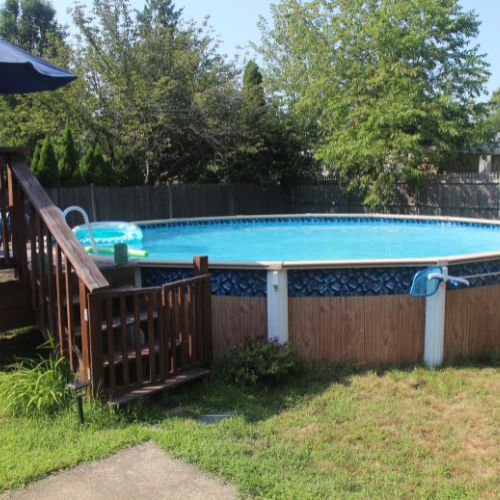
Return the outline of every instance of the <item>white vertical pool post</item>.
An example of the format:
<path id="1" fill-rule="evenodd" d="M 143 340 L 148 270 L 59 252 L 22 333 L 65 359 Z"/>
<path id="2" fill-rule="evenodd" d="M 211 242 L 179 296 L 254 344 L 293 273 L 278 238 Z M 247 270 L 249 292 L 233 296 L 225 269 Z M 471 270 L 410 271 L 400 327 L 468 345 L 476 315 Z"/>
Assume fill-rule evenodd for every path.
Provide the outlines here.
<path id="1" fill-rule="evenodd" d="M 287 271 L 283 269 L 267 271 L 267 308 L 268 330 L 268 339 L 272 339 L 277 338 L 280 344 L 282 344 L 288 341 L 288 288 Z"/>
<path id="2" fill-rule="evenodd" d="M 442 266 L 443 279 L 439 285 L 437 292 L 433 295 L 426 298 L 425 327 L 424 350 L 424 364 L 431 369 L 439 366 L 443 363 L 444 345 L 445 317 L 446 287 L 446 283 L 448 275 L 448 270 L 446 266 Z"/>

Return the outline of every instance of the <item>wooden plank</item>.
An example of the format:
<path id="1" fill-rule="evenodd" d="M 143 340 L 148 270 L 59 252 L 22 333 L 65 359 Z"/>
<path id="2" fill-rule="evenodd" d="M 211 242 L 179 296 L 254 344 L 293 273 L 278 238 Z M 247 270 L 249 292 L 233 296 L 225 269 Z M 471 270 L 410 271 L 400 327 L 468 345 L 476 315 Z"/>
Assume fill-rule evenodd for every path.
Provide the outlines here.
<path id="1" fill-rule="evenodd" d="M 150 381 L 153 382 L 157 380 L 156 373 L 155 352 L 155 348 L 154 323 L 153 308 L 156 302 L 154 292 L 150 292 L 146 294 L 147 322 L 147 330 L 149 350 L 149 359 Z"/>
<path id="2" fill-rule="evenodd" d="M 123 360 L 122 369 L 123 385 L 128 387 L 129 383 L 129 372 L 128 355 L 129 351 L 128 340 L 128 335 L 126 318 L 127 314 L 126 309 L 126 296 L 122 294 L 119 298 L 120 302 L 120 331 L 121 335 L 122 355 Z"/>
<path id="3" fill-rule="evenodd" d="M 211 300 L 212 310 L 213 354 L 214 361 L 220 360 L 233 346 L 240 344 L 246 340 L 259 337 L 263 338 L 267 338 L 267 305 L 266 298 L 255 297 L 212 296 Z M 242 325 L 247 325 L 242 332 Z"/>
<path id="4" fill-rule="evenodd" d="M 89 294 L 88 304 L 89 310 L 89 333 L 91 360 L 91 372 L 92 390 L 94 395 L 98 394 L 98 390 L 103 389 L 102 384 L 104 382 L 103 369 L 102 323 L 102 308 L 101 310 L 102 299 L 94 294 Z"/>
<path id="5" fill-rule="evenodd" d="M 116 369 L 114 361 L 115 348 L 113 322 L 112 299 L 110 295 L 105 301 L 106 311 L 106 322 L 107 326 L 106 331 L 107 340 L 108 358 L 110 360 L 109 367 L 109 386 L 113 391 L 116 387 Z"/>
<path id="6" fill-rule="evenodd" d="M 78 282 L 79 293 L 78 298 L 80 314 L 81 353 L 81 365 L 79 368 L 79 375 L 82 380 L 90 381 L 91 372 L 90 371 L 91 367 L 90 354 L 90 344 L 89 331 L 88 316 L 89 312 L 88 307 L 87 289 L 82 281 Z"/>
<path id="7" fill-rule="evenodd" d="M 365 327 L 365 297 L 341 297 L 341 306 L 342 310 L 341 315 L 341 359 L 342 363 L 348 363 L 365 364 L 365 341 L 364 337 Z"/>
<path id="8" fill-rule="evenodd" d="M 37 224 L 37 220 L 38 216 L 31 206 L 30 215 L 30 242 L 31 276 L 31 281 L 32 303 L 35 309 L 37 305 L 38 295 L 37 283 L 38 279 L 37 252 L 36 242 Z"/>
<path id="9" fill-rule="evenodd" d="M 500 285 L 478 287 L 470 288 L 467 293 L 469 309 L 468 323 L 469 339 L 469 352 L 471 358 L 480 358 L 488 351 L 499 347 L 500 345 L 498 338 L 500 330 L 500 313 L 498 305 L 500 298 L 499 290 Z"/>
<path id="10" fill-rule="evenodd" d="M 406 365 L 419 364 L 423 362 L 423 351 L 425 331 L 425 299 L 412 297 L 408 295 L 398 295 L 399 304 L 398 327 L 400 334 L 401 345 L 400 352 L 400 356 L 398 364 Z"/>
<path id="11" fill-rule="evenodd" d="M 168 368 L 167 364 L 168 352 L 167 330 L 166 330 L 168 323 L 166 316 L 167 312 L 165 306 L 165 295 L 162 290 L 161 292 L 157 293 L 159 295 L 158 299 L 160 302 L 158 317 L 158 328 L 159 350 L 159 370 L 160 382 L 164 381 L 167 375 Z"/>
<path id="12" fill-rule="evenodd" d="M 134 321 L 134 337 L 136 357 L 136 383 L 141 384 L 143 381 L 142 363 L 141 350 L 141 339 L 140 316 L 140 295 L 133 295 Z"/>
<path id="13" fill-rule="evenodd" d="M 72 297 L 73 295 L 71 279 L 71 271 L 72 267 L 70 262 L 66 259 L 65 266 L 65 271 L 64 276 L 65 280 L 66 302 L 67 331 L 67 347 L 70 365 L 70 369 L 74 371 L 74 355 L 73 351 L 75 334 Z"/>
<path id="14" fill-rule="evenodd" d="M 314 327 L 313 320 L 317 311 L 314 306 L 315 304 L 315 297 L 305 297 L 303 298 L 289 298 L 289 338 L 295 349 L 298 357 L 303 360 L 308 361 L 315 359 L 317 352 L 315 352 L 315 341 L 314 337 L 317 333 Z"/>
<path id="15" fill-rule="evenodd" d="M 3 257 L 7 267 L 11 265 L 10 236 L 7 224 L 7 189 L 6 168 L 3 160 L 0 156 L 0 218 L 2 233 L 2 243 L 4 252 Z"/>
<path id="16" fill-rule="evenodd" d="M 178 359 L 179 364 L 178 369 L 185 368 L 188 363 L 186 352 L 186 343 L 185 345 L 186 337 L 186 317 L 184 303 L 185 305 L 184 294 L 184 290 L 182 285 L 180 285 L 175 289 L 176 293 L 176 303 L 177 333 L 177 337 L 180 342 L 179 356 Z"/>
<path id="17" fill-rule="evenodd" d="M 63 355 L 65 348 L 64 336 L 65 328 L 65 321 L 63 301 L 64 291 L 62 261 L 62 253 L 60 247 L 56 244 L 56 294 L 57 316 L 57 323 L 58 339 L 60 354 Z"/>
<path id="18" fill-rule="evenodd" d="M 194 301 L 195 297 L 195 289 L 197 288 L 197 285 L 192 286 L 187 286 L 187 300 L 188 322 L 189 350 L 188 352 L 190 361 L 190 365 L 196 365 L 198 361 L 198 352 L 196 344 L 196 336 L 197 332 L 196 328 L 195 307 Z"/>
<path id="19" fill-rule="evenodd" d="M 130 390 L 123 394 L 116 394 L 112 395 L 109 401 L 110 404 L 119 405 L 125 404 L 139 397 L 141 397 L 172 388 L 194 381 L 207 376 L 211 373 L 209 370 L 201 368 L 190 368 L 190 369 L 182 371 L 170 376 L 162 383 L 144 385 L 140 387 Z"/>
<path id="20" fill-rule="evenodd" d="M 56 287 L 54 270 L 53 253 L 52 238 L 49 232 L 46 237 L 47 243 L 47 274 L 48 296 L 48 302 L 47 306 L 48 310 L 48 320 L 50 331 L 52 336 L 56 337 L 56 310 L 55 289 Z"/>
<path id="21" fill-rule="evenodd" d="M 445 331 L 444 360 L 449 362 L 452 361 L 469 358 L 470 354 L 469 323 L 468 317 L 469 311 L 469 289 L 458 289 L 460 290 L 447 291 L 446 295 L 445 314 Z"/>
<path id="22" fill-rule="evenodd" d="M 176 308 L 175 289 L 171 288 L 167 290 L 168 296 L 169 325 L 170 341 L 170 369 L 171 373 L 175 373 L 177 369 L 177 351 L 176 347 L 177 341 L 177 319 L 176 317 L 178 313 Z"/>
<path id="23" fill-rule="evenodd" d="M 45 282 L 46 278 L 45 267 L 45 255 L 44 232 L 44 226 L 40 218 L 37 218 L 38 225 L 37 226 L 37 232 L 38 250 L 37 254 L 38 276 L 38 285 L 39 295 L 38 300 L 40 315 L 40 325 L 41 329 L 47 329 L 47 312 L 45 296 Z"/>
<path id="24" fill-rule="evenodd" d="M 340 297 L 317 297 L 319 311 L 318 318 L 318 324 L 317 329 L 319 338 L 317 343 L 318 351 L 317 359 L 327 362 L 340 363 L 342 360 L 342 301 Z"/>

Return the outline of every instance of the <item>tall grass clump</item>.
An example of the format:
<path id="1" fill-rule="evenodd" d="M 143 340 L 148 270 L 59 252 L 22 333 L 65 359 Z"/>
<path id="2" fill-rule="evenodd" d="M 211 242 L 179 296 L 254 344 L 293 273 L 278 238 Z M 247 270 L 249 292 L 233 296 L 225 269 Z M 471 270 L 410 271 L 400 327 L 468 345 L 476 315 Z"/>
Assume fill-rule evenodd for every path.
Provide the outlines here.
<path id="1" fill-rule="evenodd" d="M 70 397 L 66 387 L 70 377 L 70 372 L 66 359 L 54 350 L 54 342 L 50 340 L 39 347 L 47 349 L 48 356 L 39 355 L 38 359 L 21 358 L 15 363 L 9 366 L 11 376 L 0 379 L 0 404 L 5 412 L 13 416 L 37 417 L 45 415 L 52 415 L 67 407 Z"/>

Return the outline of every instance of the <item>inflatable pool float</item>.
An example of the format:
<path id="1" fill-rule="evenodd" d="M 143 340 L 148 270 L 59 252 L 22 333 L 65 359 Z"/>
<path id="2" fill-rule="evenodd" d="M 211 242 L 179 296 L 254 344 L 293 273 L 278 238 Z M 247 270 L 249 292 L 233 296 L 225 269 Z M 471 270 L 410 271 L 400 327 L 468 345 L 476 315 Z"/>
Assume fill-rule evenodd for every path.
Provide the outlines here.
<path id="1" fill-rule="evenodd" d="M 116 243 L 125 243 L 130 246 L 141 246 L 143 235 L 141 228 L 135 224 L 127 222 L 115 221 L 108 221 L 104 222 L 94 222 L 89 224 L 95 243 L 99 247 L 108 248 L 112 249 Z M 86 225 L 75 226 L 72 230 L 78 240 L 85 246 L 91 246 L 92 242 Z"/>

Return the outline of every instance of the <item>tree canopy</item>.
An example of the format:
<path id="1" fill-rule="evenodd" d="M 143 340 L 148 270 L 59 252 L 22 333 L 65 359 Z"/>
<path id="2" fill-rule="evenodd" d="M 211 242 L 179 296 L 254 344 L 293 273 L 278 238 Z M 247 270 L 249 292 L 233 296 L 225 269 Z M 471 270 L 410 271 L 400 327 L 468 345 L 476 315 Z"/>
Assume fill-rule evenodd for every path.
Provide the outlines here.
<path id="1" fill-rule="evenodd" d="M 357 189 L 364 193 L 368 204 L 376 206 L 389 201 L 396 180 L 412 181 L 454 151 L 467 149 L 475 140 L 475 122 L 485 109 L 477 100 L 483 91 L 488 74 L 485 61 L 473 42 L 478 33 L 479 22 L 473 13 L 463 11 L 457 0 L 415 0 L 408 2 L 393 0 L 282 0 L 272 8 L 274 25 L 270 28 L 263 26 L 263 40 L 261 52 L 265 60 L 269 85 L 283 106 L 315 127 L 318 135 L 311 145 L 317 158 L 328 168 L 340 173 L 352 189 Z"/>
<path id="2" fill-rule="evenodd" d="M 172 0 L 147 0 L 140 11 L 133 10 L 129 0 L 95 0 L 75 5 L 72 15 L 77 32 L 73 39 L 57 21 L 55 11 L 48 0 L 5 0 L 0 11 L 0 36 L 77 73 L 78 80 L 56 92 L 0 97 L 0 144 L 28 146 L 33 153 L 33 168 L 37 170 L 44 140 L 44 165 L 51 166 L 44 182 L 70 185 L 80 182 L 124 184 L 157 184 L 173 180 L 193 182 L 256 182 L 262 185 L 280 184 L 288 186 L 319 173 L 320 167 L 338 172 L 350 188 L 360 191 L 372 207 L 389 203 L 397 181 L 416 184 L 424 172 L 432 172 L 441 161 L 476 144 L 488 143 L 498 123 L 498 96 L 487 106 L 478 102 L 488 75 L 484 59 L 473 42 L 480 26 L 474 14 L 464 11 L 456 0 L 280 0 L 272 7 L 273 26 L 262 26 L 261 65 L 250 59 L 243 68 L 221 55 L 209 26 L 187 21 Z"/>

